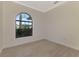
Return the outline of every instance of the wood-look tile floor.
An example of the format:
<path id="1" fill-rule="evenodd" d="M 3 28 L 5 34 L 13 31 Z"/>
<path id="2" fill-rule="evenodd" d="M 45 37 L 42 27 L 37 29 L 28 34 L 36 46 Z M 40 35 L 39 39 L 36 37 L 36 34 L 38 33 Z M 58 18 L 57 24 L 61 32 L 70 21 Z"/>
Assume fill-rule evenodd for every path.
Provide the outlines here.
<path id="1" fill-rule="evenodd" d="M 27 44 L 25 44 L 18 46 L 9 48 L 3 49 L 2 53 L 0 55 L 2 57 L 78 57 L 79 55 L 79 51 L 72 49 L 62 45 L 51 42 L 47 40 L 41 40 L 39 41 Z"/>

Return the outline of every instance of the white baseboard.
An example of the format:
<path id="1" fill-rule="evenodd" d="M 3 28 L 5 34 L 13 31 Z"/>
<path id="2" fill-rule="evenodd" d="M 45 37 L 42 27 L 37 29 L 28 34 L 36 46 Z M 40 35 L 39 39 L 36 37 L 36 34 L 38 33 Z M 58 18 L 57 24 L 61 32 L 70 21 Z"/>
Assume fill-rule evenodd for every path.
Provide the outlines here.
<path id="1" fill-rule="evenodd" d="M 79 51 L 79 48 L 66 44 L 65 43 L 52 40 L 50 40 L 46 39 L 49 41 L 54 42 L 61 45 L 74 49 Z"/>
<path id="2" fill-rule="evenodd" d="M 38 41 L 43 39 L 39 39 L 37 40 L 32 40 L 25 42 L 20 43 L 16 44 L 17 43 L 13 44 L 9 44 L 4 47 L 3 48 L 3 49 L 8 48 L 14 47 L 17 46 L 24 44 L 32 43 L 33 42 Z"/>

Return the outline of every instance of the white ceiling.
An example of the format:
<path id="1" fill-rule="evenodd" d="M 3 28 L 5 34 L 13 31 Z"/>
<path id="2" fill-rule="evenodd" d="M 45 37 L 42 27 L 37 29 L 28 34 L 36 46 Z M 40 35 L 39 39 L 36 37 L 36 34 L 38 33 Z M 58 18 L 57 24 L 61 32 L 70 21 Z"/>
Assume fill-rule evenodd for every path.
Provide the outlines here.
<path id="1" fill-rule="evenodd" d="M 46 12 L 52 9 L 53 9 L 58 6 L 64 3 L 65 2 L 67 1 L 17 1 L 15 2 L 20 4 L 31 8 L 42 12 Z"/>

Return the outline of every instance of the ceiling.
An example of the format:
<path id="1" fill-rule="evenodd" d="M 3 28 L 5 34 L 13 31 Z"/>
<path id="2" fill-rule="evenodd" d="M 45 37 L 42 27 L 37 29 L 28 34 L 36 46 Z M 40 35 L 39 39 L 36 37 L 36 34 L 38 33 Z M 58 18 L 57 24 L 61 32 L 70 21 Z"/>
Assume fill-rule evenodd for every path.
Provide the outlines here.
<path id="1" fill-rule="evenodd" d="M 16 3 L 23 5 L 27 7 L 31 7 L 30 8 L 43 12 L 46 12 L 52 9 L 53 9 L 58 6 L 66 2 L 67 1 L 16 1 Z"/>

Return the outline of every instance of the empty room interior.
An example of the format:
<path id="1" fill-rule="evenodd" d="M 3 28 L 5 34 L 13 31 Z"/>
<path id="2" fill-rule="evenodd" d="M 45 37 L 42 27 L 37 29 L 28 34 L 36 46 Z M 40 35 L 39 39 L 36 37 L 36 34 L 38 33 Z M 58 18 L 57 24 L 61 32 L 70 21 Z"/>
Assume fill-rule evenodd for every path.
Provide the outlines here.
<path id="1" fill-rule="evenodd" d="M 79 1 L 0 1 L 0 57 L 79 57 Z"/>

